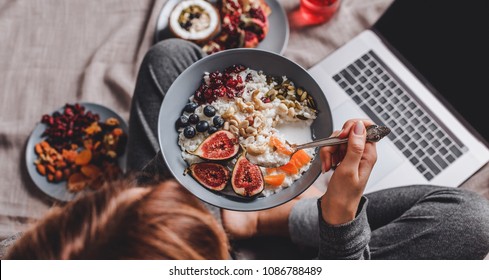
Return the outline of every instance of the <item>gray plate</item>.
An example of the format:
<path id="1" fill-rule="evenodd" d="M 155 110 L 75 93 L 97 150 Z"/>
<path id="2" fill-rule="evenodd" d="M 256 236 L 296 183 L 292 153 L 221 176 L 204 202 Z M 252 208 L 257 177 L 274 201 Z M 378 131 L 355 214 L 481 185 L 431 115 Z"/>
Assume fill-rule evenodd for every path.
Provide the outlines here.
<path id="1" fill-rule="evenodd" d="M 220 52 L 204 58 L 187 68 L 174 82 L 169 89 L 160 110 L 158 127 L 159 141 L 164 159 L 171 172 L 182 185 L 199 198 L 213 205 L 223 208 L 241 211 L 251 211 L 269 208 L 282 204 L 294 198 L 307 189 L 316 179 L 320 173 L 321 167 L 320 158 L 316 156 L 309 170 L 289 188 L 284 189 L 273 195 L 266 197 L 257 197 L 253 199 L 246 199 L 232 194 L 232 189 L 228 185 L 225 192 L 214 192 L 205 188 L 198 183 L 189 175 L 183 175 L 188 165 L 181 156 L 181 150 L 178 144 L 178 133 L 175 129 L 175 124 L 189 98 L 200 85 L 204 72 L 221 71 L 231 65 L 240 64 L 255 70 L 262 70 L 269 75 L 280 76 L 284 75 L 291 79 L 298 86 L 304 87 L 313 97 L 319 110 L 317 118 L 312 124 L 311 133 L 313 139 L 328 137 L 332 132 L 332 118 L 329 105 L 321 89 L 316 82 L 305 69 L 284 57 L 272 52 L 254 49 L 234 49 Z"/>
<path id="2" fill-rule="evenodd" d="M 261 41 L 257 47 L 259 49 L 266 50 L 282 54 L 285 50 L 287 45 L 289 34 L 289 26 L 286 14 L 283 8 L 277 0 L 266 0 L 266 2 L 270 7 L 272 11 L 268 18 L 269 22 L 269 32 L 262 42 Z M 168 19 L 173 8 L 180 0 L 168 0 L 163 6 L 158 18 L 154 38 L 154 42 L 156 43 L 164 39 L 170 38 L 174 37 L 168 27 Z M 214 1 L 207 1 L 212 3 Z"/>
<path id="3" fill-rule="evenodd" d="M 46 177 L 39 174 L 36 169 L 34 162 L 37 158 L 37 156 L 34 150 L 35 145 L 45 139 L 45 137 L 41 137 L 42 134 L 47 127 L 44 123 L 38 123 L 31 134 L 28 140 L 25 153 L 27 170 L 34 184 L 43 192 L 50 197 L 56 200 L 66 202 L 72 200 L 78 195 L 82 195 L 85 191 L 74 193 L 69 192 L 66 187 L 66 181 L 55 183 L 49 182 Z M 101 120 L 106 120 L 107 118 L 114 117 L 120 122 L 120 126 L 127 135 L 128 129 L 126 122 L 117 114 L 113 111 L 101 105 L 92 103 L 78 102 L 85 107 L 85 112 L 90 111 L 99 115 Z M 118 161 L 120 168 L 125 172 L 126 166 L 126 152 Z M 62 113 L 64 108 L 64 106 L 55 111 Z"/>

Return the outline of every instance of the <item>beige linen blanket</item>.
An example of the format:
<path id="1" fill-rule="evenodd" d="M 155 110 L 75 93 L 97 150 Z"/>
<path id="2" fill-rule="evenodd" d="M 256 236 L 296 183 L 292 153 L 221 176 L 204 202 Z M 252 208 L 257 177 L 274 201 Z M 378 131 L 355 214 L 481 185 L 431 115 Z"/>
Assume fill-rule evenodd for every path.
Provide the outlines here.
<path id="1" fill-rule="evenodd" d="M 153 43 L 153 35 L 158 14 L 165 0 L 106 0 L 102 1 L 90 0 L 0 0 L 0 240 L 14 233 L 25 229 L 28 224 L 45 214 L 53 202 L 47 199 L 31 182 L 25 168 L 24 158 L 26 142 L 30 133 L 43 114 L 48 113 L 68 102 L 84 101 L 102 104 L 114 110 L 127 120 L 138 67 L 145 53 Z M 303 28 L 292 27 L 285 56 L 308 68 L 373 23 L 393 0 L 343 0 L 340 10 L 330 22 L 319 26 Z M 298 6 L 300 0 L 279 0 L 290 15 Z M 481 186 L 480 179 L 472 179 L 467 186 Z M 487 179 L 485 184 L 477 190 L 481 193 L 488 193 Z M 489 175 L 487 167 L 482 174 L 486 179 Z"/>

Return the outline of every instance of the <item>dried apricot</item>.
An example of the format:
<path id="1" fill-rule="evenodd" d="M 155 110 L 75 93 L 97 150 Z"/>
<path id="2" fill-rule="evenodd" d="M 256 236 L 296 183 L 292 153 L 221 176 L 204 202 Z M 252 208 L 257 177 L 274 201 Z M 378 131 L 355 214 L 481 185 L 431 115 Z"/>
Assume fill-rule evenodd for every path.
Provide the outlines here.
<path id="1" fill-rule="evenodd" d="M 92 180 L 98 178 L 102 173 L 100 169 L 96 166 L 92 164 L 87 164 L 89 165 L 82 166 L 81 169 L 81 173 Z"/>
<path id="2" fill-rule="evenodd" d="M 78 165 L 85 165 L 89 164 L 92 158 L 92 153 L 90 150 L 86 149 L 84 150 L 83 150 L 79 153 L 77 155 L 75 159 L 75 164 Z"/>
<path id="3" fill-rule="evenodd" d="M 63 149 L 62 152 L 62 157 L 63 157 L 65 161 L 72 163 L 75 162 L 76 158 L 78 153 L 76 151 L 72 150 L 67 150 Z"/>
<path id="4" fill-rule="evenodd" d="M 102 131 L 102 129 L 99 125 L 98 122 L 93 122 L 90 126 L 85 129 L 85 133 L 88 135 L 93 135 L 98 133 Z"/>
<path id="5" fill-rule="evenodd" d="M 69 177 L 67 187 L 70 192 L 78 192 L 86 188 L 88 184 L 89 180 L 89 179 L 84 176 L 83 174 L 79 173 L 74 173 Z"/>

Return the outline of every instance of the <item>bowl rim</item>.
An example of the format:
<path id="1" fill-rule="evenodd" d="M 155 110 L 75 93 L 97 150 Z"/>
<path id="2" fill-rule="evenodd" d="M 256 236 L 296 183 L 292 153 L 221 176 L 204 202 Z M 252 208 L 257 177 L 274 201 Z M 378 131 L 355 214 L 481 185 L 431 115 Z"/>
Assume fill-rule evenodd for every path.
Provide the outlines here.
<path id="1" fill-rule="evenodd" d="M 176 91 L 176 86 L 181 80 L 185 78 L 185 74 L 202 65 L 225 56 L 230 56 L 235 54 L 244 53 L 256 54 L 269 56 L 282 61 L 300 69 L 300 71 L 304 72 L 308 78 L 321 93 L 328 108 L 321 108 L 327 115 L 328 120 L 331 125 L 330 130 L 325 133 L 332 133 L 333 120 L 330 106 L 323 91 L 319 85 L 309 72 L 302 66 L 286 57 L 271 51 L 252 48 L 238 48 L 221 51 L 211 55 L 206 56 L 192 64 L 181 73 L 174 81 L 167 91 L 165 97 Z M 292 197 L 279 202 L 257 207 L 242 206 L 251 204 L 241 203 L 234 199 L 226 198 L 222 198 L 229 202 L 224 205 L 215 202 L 208 198 L 213 196 L 205 195 L 203 197 L 195 193 L 192 187 L 185 186 L 179 177 L 177 172 L 172 169 L 172 165 L 164 152 L 162 121 L 165 117 L 164 109 L 166 104 L 166 97 L 161 104 L 158 120 L 158 141 L 164 162 L 174 177 L 177 182 L 198 198 L 209 204 L 220 208 L 238 211 L 254 211 L 263 210 L 275 207 L 285 203 L 291 200 L 299 195 L 310 187 L 312 183 L 309 186 L 305 187 Z M 321 173 L 319 165 L 316 174 L 314 174 L 313 182 L 316 181 Z M 306 173 L 312 171 L 314 165 L 312 165 Z M 317 148 L 316 153 L 315 160 L 319 158 Z M 311 129 L 312 134 L 314 139 L 314 131 Z M 247 67 L 254 69 L 250 66 L 244 65 Z M 187 99 L 192 95 L 189 95 L 185 98 Z M 202 187 L 205 191 L 210 191 Z M 219 196 L 213 193 L 212 195 Z M 177 142 L 177 146 L 180 148 Z"/>

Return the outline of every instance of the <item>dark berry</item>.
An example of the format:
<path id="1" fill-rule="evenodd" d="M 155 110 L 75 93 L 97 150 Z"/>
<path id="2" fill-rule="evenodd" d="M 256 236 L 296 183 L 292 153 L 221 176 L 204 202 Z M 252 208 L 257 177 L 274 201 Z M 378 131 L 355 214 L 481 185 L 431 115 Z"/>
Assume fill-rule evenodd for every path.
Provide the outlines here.
<path id="1" fill-rule="evenodd" d="M 184 111 L 189 113 L 193 113 L 198 106 L 198 104 L 193 102 L 189 102 L 191 103 L 186 104 L 184 108 Z"/>
<path id="2" fill-rule="evenodd" d="M 213 123 L 215 127 L 219 128 L 223 126 L 224 124 L 224 120 L 223 118 L 219 116 L 215 116 L 213 119 Z"/>
<path id="3" fill-rule="evenodd" d="M 214 126 L 210 126 L 212 127 L 209 127 L 208 132 L 210 134 L 212 134 L 218 131 L 218 128 Z"/>
<path id="4" fill-rule="evenodd" d="M 196 124 L 198 123 L 200 119 L 198 115 L 194 114 L 191 114 L 188 118 L 190 123 L 192 124 Z"/>
<path id="5" fill-rule="evenodd" d="M 216 114 L 216 110 L 215 107 L 214 107 L 210 105 L 204 107 L 204 115 L 206 115 L 208 117 L 212 117 Z"/>
<path id="6" fill-rule="evenodd" d="M 208 130 L 209 128 L 209 123 L 206 121 L 200 121 L 196 126 L 196 130 L 199 132 L 204 132 Z"/>
<path id="7" fill-rule="evenodd" d="M 188 126 L 186 127 L 185 127 L 183 132 L 185 137 L 188 138 L 193 138 L 196 134 L 195 128 L 192 126 Z"/>
<path id="8" fill-rule="evenodd" d="M 189 125 L 189 118 L 187 116 L 183 115 L 182 116 L 181 115 L 177 121 L 177 127 L 185 127 Z"/>

